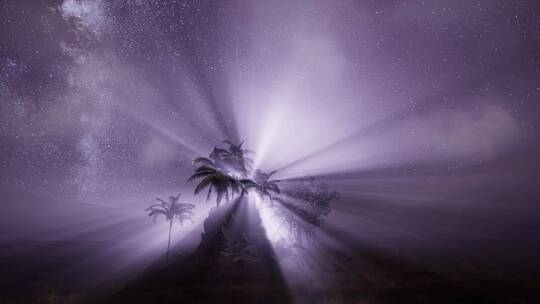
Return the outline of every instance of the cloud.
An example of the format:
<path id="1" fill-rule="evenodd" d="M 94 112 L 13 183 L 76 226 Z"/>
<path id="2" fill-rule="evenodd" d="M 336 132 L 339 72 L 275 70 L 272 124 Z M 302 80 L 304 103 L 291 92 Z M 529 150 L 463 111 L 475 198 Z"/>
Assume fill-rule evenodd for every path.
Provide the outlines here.
<path id="1" fill-rule="evenodd" d="M 63 18 L 67 20 L 74 20 L 78 31 L 82 33 L 89 34 L 91 33 L 94 37 L 99 39 L 107 30 L 110 25 L 107 17 L 105 13 L 105 7 L 103 2 L 99 0 L 92 1 L 90 0 L 65 0 L 60 7 Z"/>
<path id="2" fill-rule="evenodd" d="M 480 103 L 466 110 L 443 111 L 431 114 L 417 120 L 410 120 L 399 125 L 395 134 L 395 141 L 407 151 L 405 155 L 409 158 L 420 158 L 429 160 L 456 161 L 471 163 L 488 161 L 492 160 L 508 151 L 517 142 L 519 135 L 519 124 L 501 105 L 493 103 Z"/>

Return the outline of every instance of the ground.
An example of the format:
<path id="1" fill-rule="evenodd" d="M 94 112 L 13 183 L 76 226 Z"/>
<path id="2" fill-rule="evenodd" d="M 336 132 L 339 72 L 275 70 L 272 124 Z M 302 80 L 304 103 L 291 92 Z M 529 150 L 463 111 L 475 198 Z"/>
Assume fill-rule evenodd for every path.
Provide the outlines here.
<path id="1" fill-rule="evenodd" d="M 325 270 L 326 281 L 335 282 L 330 286 L 322 286 L 315 283 L 287 286 L 279 270 L 273 265 L 252 265 L 248 263 L 232 263 L 223 257 L 203 258 L 196 255 L 196 246 L 175 256 L 168 265 L 161 259 L 134 277 L 125 277 L 122 281 L 95 283 L 99 270 L 86 267 L 76 266 L 83 255 L 96 254 L 111 244 L 96 243 L 42 242 L 32 242 L 3 244 L 0 250 L 0 287 L 0 303 L 254 303 L 285 303 L 289 302 L 306 303 L 538 303 L 540 286 L 538 279 L 506 274 L 495 269 L 487 270 L 463 260 L 454 264 L 424 265 L 413 263 L 398 255 L 385 254 L 358 246 L 346 252 L 328 252 L 334 255 L 336 261 Z"/>

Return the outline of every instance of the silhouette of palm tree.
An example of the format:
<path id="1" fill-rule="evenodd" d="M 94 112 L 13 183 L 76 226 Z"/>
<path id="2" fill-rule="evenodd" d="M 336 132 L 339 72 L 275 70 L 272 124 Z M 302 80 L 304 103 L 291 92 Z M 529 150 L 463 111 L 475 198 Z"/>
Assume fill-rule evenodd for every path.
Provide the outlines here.
<path id="1" fill-rule="evenodd" d="M 171 232 L 174 219 L 178 220 L 182 226 L 185 220 L 189 220 L 193 222 L 192 217 L 194 214 L 192 210 L 196 207 L 192 204 L 180 203 L 178 201 L 181 194 L 180 193 L 176 196 L 169 196 L 169 203 L 159 198 L 155 199 L 162 203 L 158 204 L 154 204 L 145 209 L 145 211 L 149 211 L 149 217 L 153 217 L 154 222 L 158 216 L 163 215 L 169 223 L 169 233 L 166 258 L 168 262 L 169 256 L 171 237 Z"/>
<path id="2" fill-rule="evenodd" d="M 206 198 L 207 202 L 210 199 L 213 189 L 216 193 L 216 202 L 218 207 L 224 195 L 229 202 L 229 189 L 235 194 L 239 193 L 244 194 L 246 190 L 244 185 L 241 180 L 238 180 L 217 168 L 213 162 L 206 162 L 209 159 L 201 160 L 205 158 L 200 158 L 193 161 L 196 163 L 207 163 L 199 167 L 195 171 L 188 179 L 188 181 L 193 181 L 197 179 L 202 179 L 195 188 L 194 193 L 198 194 L 206 188 L 208 188 L 208 192 Z"/>
<path id="3" fill-rule="evenodd" d="M 224 195 L 227 201 L 229 201 L 229 188 L 232 195 L 240 193 L 241 196 L 247 193 L 247 188 L 255 186 L 255 184 L 252 180 L 240 177 L 240 178 L 235 177 L 233 170 L 238 167 L 239 162 L 234 160 L 243 160 L 248 159 L 243 156 L 237 156 L 248 150 L 241 149 L 241 145 L 234 145 L 228 141 L 232 147 L 233 146 L 232 150 L 228 150 L 215 147 L 213 151 L 210 153 L 209 158 L 203 157 L 199 157 L 193 160 L 193 165 L 200 165 L 188 179 L 188 181 L 201 180 L 194 189 L 195 195 L 208 188 L 206 200 L 210 199 L 213 189 L 216 193 L 216 202 L 218 207 Z M 245 169 L 244 164 L 240 167 Z M 247 174 L 244 171 L 243 176 Z"/>
<path id="4" fill-rule="evenodd" d="M 251 168 L 253 161 L 248 155 L 255 153 L 251 150 L 247 149 L 243 149 L 242 147 L 244 143 L 243 141 L 237 145 L 228 140 L 224 140 L 223 143 L 227 145 L 227 148 L 224 150 L 225 152 L 221 154 L 223 158 L 229 161 L 234 168 L 240 170 L 244 177 L 247 175 L 247 171 L 252 169 Z"/>
<path id="5" fill-rule="evenodd" d="M 272 192 L 276 194 L 280 194 L 280 190 L 277 184 L 280 180 L 270 180 L 270 177 L 278 171 L 273 171 L 269 173 L 265 173 L 260 170 L 256 170 L 254 178 L 255 183 L 254 187 L 258 193 L 262 196 L 267 196 L 272 202 L 272 196 L 270 192 Z"/>

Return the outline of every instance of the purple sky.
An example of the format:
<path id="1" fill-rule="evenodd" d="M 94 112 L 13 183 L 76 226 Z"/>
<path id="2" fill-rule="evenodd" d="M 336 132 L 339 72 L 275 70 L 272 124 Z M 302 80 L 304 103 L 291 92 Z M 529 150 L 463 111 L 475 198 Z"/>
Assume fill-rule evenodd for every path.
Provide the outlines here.
<path id="1" fill-rule="evenodd" d="M 540 218 L 538 205 L 540 100 L 540 5 L 535 1 L 261 1 L 98 1 L 80 0 L 50 1 L 7 1 L 0 3 L 0 180 L 3 190 L 33 193 L 74 203 L 129 204 L 129 198 L 150 199 L 177 189 L 191 191 L 192 186 L 185 182 L 191 171 L 191 158 L 206 154 L 223 139 L 246 140 L 246 145 L 257 152 L 256 165 L 265 170 L 279 169 L 278 177 L 284 179 L 312 175 L 325 176 L 342 195 L 330 218 L 344 229 L 361 225 L 362 229 L 400 238 L 401 233 L 416 237 L 489 237 L 507 240 L 531 235 Z"/>

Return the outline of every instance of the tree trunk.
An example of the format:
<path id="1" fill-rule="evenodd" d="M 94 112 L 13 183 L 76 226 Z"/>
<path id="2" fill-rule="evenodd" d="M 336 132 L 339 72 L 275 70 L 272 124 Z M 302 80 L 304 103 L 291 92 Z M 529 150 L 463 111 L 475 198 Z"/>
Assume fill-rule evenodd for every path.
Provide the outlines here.
<path id="1" fill-rule="evenodd" d="M 168 263 L 169 257 L 170 245 L 171 239 L 171 235 L 172 225 L 173 221 L 171 219 L 170 222 L 169 231 L 168 244 L 167 249 L 166 260 Z"/>

